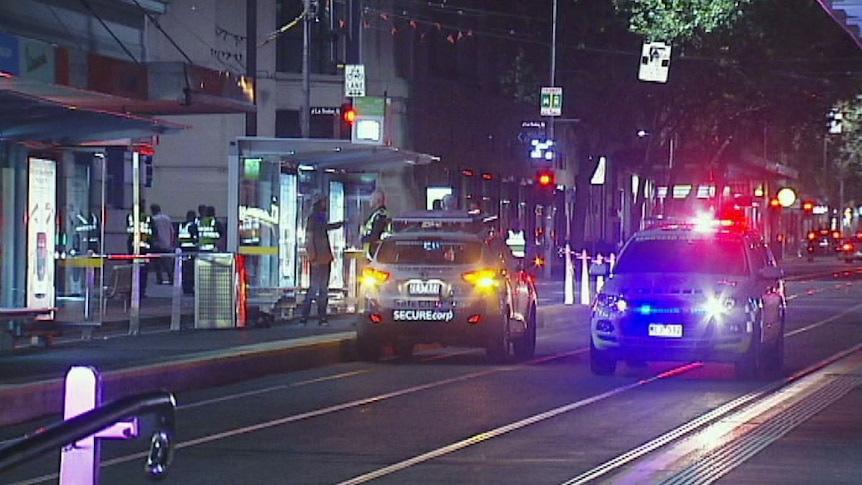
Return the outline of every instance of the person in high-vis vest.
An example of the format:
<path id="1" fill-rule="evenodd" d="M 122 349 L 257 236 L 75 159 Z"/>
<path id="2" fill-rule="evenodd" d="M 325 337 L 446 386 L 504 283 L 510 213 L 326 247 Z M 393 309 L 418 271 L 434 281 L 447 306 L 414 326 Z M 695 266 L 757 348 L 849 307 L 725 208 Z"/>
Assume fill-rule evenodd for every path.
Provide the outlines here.
<path id="1" fill-rule="evenodd" d="M 130 212 L 127 216 L 127 221 L 126 230 L 128 235 L 127 244 L 127 250 L 130 255 L 135 254 L 134 242 L 136 232 L 139 236 L 138 254 L 144 255 L 151 252 L 152 240 L 153 233 L 151 216 L 141 210 L 138 217 L 138 227 L 136 228 L 134 224 L 134 214 Z M 139 280 L 140 292 L 140 298 L 146 297 L 147 282 L 148 276 L 148 263 L 143 263 L 140 266 Z"/>
<path id="2" fill-rule="evenodd" d="M 177 235 L 177 243 L 183 254 L 182 267 L 182 286 L 184 294 L 190 295 L 194 293 L 194 254 L 198 252 L 199 237 L 197 213 L 193 210 L 188 210 L 185 221 L 179 225 Z"/>
<path id="3" fill-rule="evenodd" d="M 364 252 L 369 259 L 373 257 L 382 239 L 388 236 L 390 231 L 391 217 L 385 205 L 385 194 L 379 190 L 375 190 L 371 196 L 371 202 L 372 212 L 366 220 L 361 229 L 361 237 L 360 241 L 363 245 Z"/>
<path id="4" fill-rule="evenodd" d="M 200 219 L 198 227 L 199 241 L 198 251 L 203 252 L 215 252 L 218 247 L 218 243 L 222 235 L 219 225 L 215 217 L 214 207 L 207 205 L 206 211 Z"/>
<path id="5" fill-rule="evenodd" d="M 526 236 L 523 230 L 521 230 L 520 225 L 518 221 L 514 221 L 511 229 L 507 230 L 507 236 L 505 241 L 506 245 L 510 248 L 513 256 L 520 258 L 524 258 L 526 255 Z"/>

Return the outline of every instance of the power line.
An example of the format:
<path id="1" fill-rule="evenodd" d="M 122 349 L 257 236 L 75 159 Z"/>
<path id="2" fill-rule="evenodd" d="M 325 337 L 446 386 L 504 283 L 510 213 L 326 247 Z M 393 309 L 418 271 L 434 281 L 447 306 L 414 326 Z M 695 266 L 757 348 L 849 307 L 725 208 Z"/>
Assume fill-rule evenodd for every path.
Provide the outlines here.
<path id="1" fill-rule="evenodd" d="M 193 61 L 189 57 L 180 47 L 168 33 L 164 30 L 156 19 L 147 11 L 143 8 L 137 0 L 132 0 L 135 4 L 144 14 L 150 21 L 168 40 L 186 60 L 189 64 L 193 64 Z"/>
<path id="2" fill-rule="evenodd" d="M 79 0 L 89 12 L 94 16 L 126 54 L 129 58 L 133 60 L 136 64 L 140 63 L 140 62 L 116 35 L 103 19 L 96 13 L 86 0 Z"/>

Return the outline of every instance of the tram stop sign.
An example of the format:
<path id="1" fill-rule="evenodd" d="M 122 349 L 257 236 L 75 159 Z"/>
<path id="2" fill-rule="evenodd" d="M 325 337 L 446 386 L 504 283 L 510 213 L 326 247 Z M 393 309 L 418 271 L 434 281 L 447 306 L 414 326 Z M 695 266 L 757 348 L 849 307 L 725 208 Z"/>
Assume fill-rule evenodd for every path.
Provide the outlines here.
<path id="1" fill-rule="evenodd" d="M 541 95 L 540 116 L 562 116 L 562 103 L 563 95 L 561 87 L 541 87 Z"/>

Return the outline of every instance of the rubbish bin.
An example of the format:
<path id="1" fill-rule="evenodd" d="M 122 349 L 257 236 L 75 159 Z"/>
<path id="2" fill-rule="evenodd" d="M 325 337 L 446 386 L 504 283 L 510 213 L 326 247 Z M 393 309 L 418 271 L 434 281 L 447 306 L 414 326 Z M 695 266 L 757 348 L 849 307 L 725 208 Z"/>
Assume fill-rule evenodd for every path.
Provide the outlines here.
<path id="1" fill-rule="evenodd" d="M 237 318 L 238 290 L 236 286 L 238 282 L 236 256 L 231 253 L 210 253 L 202 252 L 195 255 L 195 329 L 204 329 L 236 328 L 239 322 Z"/>

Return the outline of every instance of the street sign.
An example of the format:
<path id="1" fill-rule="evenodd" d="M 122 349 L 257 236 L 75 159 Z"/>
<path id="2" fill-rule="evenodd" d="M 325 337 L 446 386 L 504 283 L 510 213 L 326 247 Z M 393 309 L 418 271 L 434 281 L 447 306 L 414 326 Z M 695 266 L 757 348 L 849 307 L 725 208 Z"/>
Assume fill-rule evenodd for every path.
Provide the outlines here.
<path id="1" fill-rule="evenodd" d="M 349 65 L 345 65 L 345 77 L 344 81 L 345 91 L 345 97 L 365 97 L 365 88 L 366 86 L 364 65 Z"/>
<path id="2" fill-rule="evenodd" d="M 642 49 L 639 72 L 639 79 L 643 81 L 665 83 L 667 82 L 671 52 L 671 46 L 661 42 L 644 42 Z"/>
<path id="3" fill-rule="evenodd" d="M 541 99 L 540 116 L 562 116 L 562 102 L 563 96 L 561 87 L 541 87 Z"/>
<path id="4" fill-rule="evenodd" d="M 384 125 L 386 106 L 386 99 L 378 97 L 355 97 L 353 106 L 356 111 L 356 118 L 352 126 L 351 139 L 353 143 L 382 145 L 384 141 Z"/>

